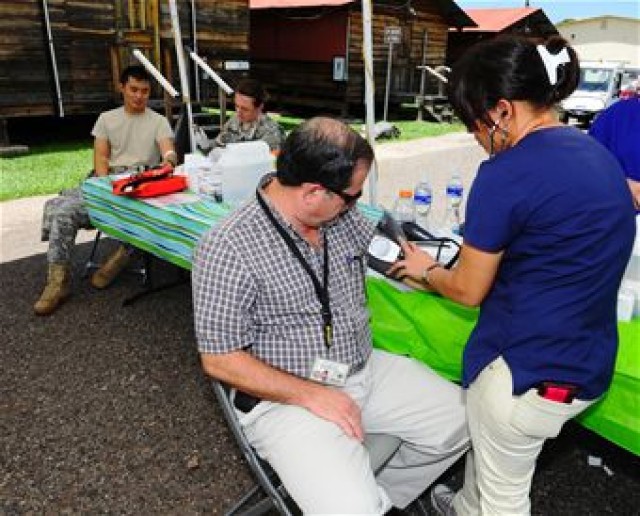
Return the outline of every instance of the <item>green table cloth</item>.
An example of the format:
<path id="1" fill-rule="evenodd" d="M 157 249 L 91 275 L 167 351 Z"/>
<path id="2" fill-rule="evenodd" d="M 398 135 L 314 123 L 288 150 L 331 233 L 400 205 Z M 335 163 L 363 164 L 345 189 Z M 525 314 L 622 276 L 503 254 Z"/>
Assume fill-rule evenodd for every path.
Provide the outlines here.
<path id="1" fill-rule="evenodd" d="M 389 284 L 386 280 L 370 278 L 367 283 L 374 346 L 396 353 L 408 355 L 422 361 L 447 378 L 456 381 L 460 380 L 463 348 L 477 319 L 478 309 L 467 308 L 434 294 L 415 291 L 402 292 Z M 610 389 L 603 398 L 578 417 L 579 422 L 609 440 L 640 456 L 640 318 L 629 322 L 618 322 L 620 342 L 613 380 Z"/>
<path id="2" fill-rule="evenodd" d="M 429 365 L 445 377 L 454 381 L 460 380 L 462 350 L 477 318 L 477 310 L 467 308 L 435 295 L 417 291 L 401 292 L 382 279 L 368 278 L 367 287 L 374 343 L 376 347 L 413 357 Z M 82 189 L 92 223 L 99 230 L 186 269 L 190 269 L 193 249 L 201 235 L 230 211 L 230 206 L 192 196 L 185 199 L 192 202 L 160 205 L 157 200 L 150 203 L 112 194 L 110 182 L 107 178 L 92 178 L 84 182 Z M 606 396 L 579 418 L 579 422 L 609 440 L 640 456 L 640 319 L 628 323 L 619 323 L 620 346 L 612 385 Z M 359 209 L 373 220 L 381 213 L 374 208 L 359 204 Z"/>

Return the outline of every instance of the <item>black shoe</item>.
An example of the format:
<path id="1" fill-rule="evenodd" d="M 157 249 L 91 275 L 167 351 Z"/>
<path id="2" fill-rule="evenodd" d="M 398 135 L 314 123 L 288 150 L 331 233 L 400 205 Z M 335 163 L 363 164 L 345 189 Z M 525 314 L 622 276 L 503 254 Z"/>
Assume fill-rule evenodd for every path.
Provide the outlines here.
<path id="1" fill-rule="evenodd" d="M 455 496 L 455 492 L 445 485 L 443 484 L 438 484 L 432 488 L 430 496 L 431 504 L 432 508 L 438 516 L 457 516 L 453 505 L 453 500 Z"/>

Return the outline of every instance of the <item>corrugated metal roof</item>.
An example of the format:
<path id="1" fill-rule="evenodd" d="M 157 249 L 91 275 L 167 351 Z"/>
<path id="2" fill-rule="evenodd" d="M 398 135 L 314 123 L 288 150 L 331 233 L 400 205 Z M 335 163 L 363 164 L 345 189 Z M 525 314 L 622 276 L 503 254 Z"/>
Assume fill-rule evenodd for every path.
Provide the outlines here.
<path id="1" fill-rule="evenodd" d="M 465 13 L 477 24 L 477 27 L 469 27 L 463 28 L 464 32 L 500 32 L 541 9 L 535 8 L 509 8 L 487 9 L 464 9 Z"/>
<path id="2" fill-rule="evenodd" d="M 354 0 L 250 0 L 249 5 L 251 10 L 252 9 L 283 8 L 317 7 L 322 6 L 339 6 L 349 4 L 354 2 Z"/>

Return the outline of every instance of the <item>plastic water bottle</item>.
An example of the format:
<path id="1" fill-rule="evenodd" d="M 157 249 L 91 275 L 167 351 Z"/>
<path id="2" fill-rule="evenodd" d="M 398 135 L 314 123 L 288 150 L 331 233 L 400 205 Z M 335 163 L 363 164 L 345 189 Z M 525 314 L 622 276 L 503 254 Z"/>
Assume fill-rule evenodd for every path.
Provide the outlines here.
<path id="1" fill-rule="evenodd" d="M 428 224 L 428 218 L 432 204 L 432 188 L 426 177 L 425 177 L 415 185 L 413 196 L 413 201 L 415 210 L 416 220 L 418 223 L 426 229 L 429 229 Z"/>
<path id="2" fill-rule="evenodd" d="M 460 234 L 461 224 L 461 216 L 460 212 L 463 196 L 463 185 L 461 177 L 456 171 L 450 177 L 446 189 L 447 204 L 444 228 L 458 235 Z"/>
<path id="3" fill-rule="evenodd" d="M 198 191 L 200 195 L 207 197 L 216 202 L 223 202 L 222 189 L 222 174 L 220 168 L 215 164 L 207 163 L 206 166 L 200 167 L 198 171 Z"/>
<path id="4" fill-rule="evenodd" d="M 413 191 L 404 189 L 399 191 L 398 196 L 394 204 L 393 213 L 394 218 L 399 222 L 415 222 L 416 214 L 415 207 L 413 201 Z"/>
<path id="5" fill-rule="evenodd" d="M 218 162 L 224 149 L 215 148 L 204 158 L 198 171 L 198 192 L 202 195 L 211 199 L 217 202 L 222 202 L 222 172 Z"/>

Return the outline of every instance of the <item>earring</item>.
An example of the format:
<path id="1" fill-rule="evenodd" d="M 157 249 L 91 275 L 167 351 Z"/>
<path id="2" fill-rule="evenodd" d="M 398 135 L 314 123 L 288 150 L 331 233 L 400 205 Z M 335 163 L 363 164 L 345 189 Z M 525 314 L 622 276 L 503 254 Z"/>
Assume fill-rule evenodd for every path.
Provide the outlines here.
<path id="1" fill-rule="evenodd" d="M 494 125 L 489 128 L 488 134 L 489 140 L 489 156 L 492 157 L 496 154 L 495 150 L 494 137 L 495 133 L 499 126 L 499 122 L 495 120 Z"/>
<path id="2" fill-rule="evenodd" d="M 501 149 L 504 150 L 506 149 L 507 139 L 509 132 L 508 133 L 508 129 L 505 125 L 505 127 L 500 127 L 502 135 Z"/>

